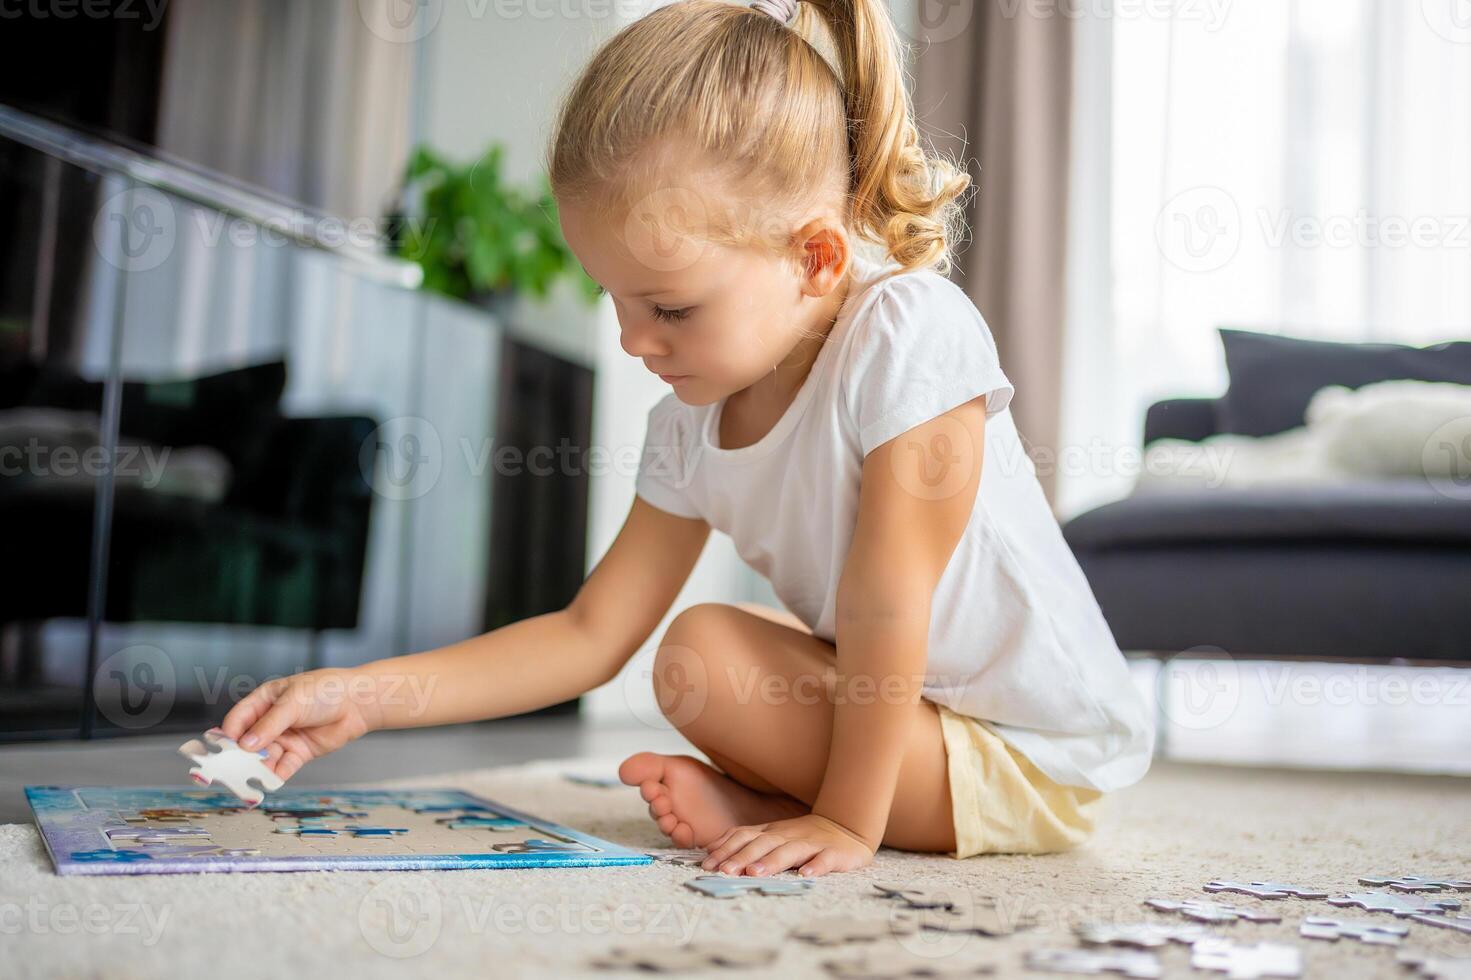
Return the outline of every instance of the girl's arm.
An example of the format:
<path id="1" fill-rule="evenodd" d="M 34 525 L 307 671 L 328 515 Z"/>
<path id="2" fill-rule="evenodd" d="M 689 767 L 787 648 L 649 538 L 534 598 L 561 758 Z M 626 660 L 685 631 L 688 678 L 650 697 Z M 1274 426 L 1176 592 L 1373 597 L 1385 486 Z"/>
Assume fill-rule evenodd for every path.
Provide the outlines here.
<path id="1" fill-rule="evenodd" d="M 379 680 L 381 713 L 376 728 L 397 728 L 447 724 L 519 714 L 564 701 L 612 680 L 658 625 L 683 587 L 711 532 L 704 520 L 677 517 L 637 497 L 617 538 L 565 609 L 531 617 L 449 646 L 367 664 L 360 671 Z M 421 678 L 424 685 L 437 680 L 437 691 L 422 705 L 414 705 L 411 698 L 393 698 L 387 688 L 404 676 Z"/>
<path id="2" fill-rule="evenodd" d="M 220 726 L 247 747 L 272 747 L 272 763 L 286 755 L 284 779 L 305 763 L 370 730 L 447 724 L 506 716 L 555 704 L 611 680 L 661 621 L 686 581 L 711 531 L 705 521 L 674 516 L 637 497 L 616 539 L 565 609 L 528 618 L 442 648 L 375 661 L 353 669 L 314 671 L 264 683 L 233 707 Z"/>
<path id="3" fill-rule="evenodd" d="M 971 517 L 981 477 L 987 398 L 981 396 L 877 446 L 863 461 L 856 528 L 838 587 L 835 642 L 837 662 L 833 728 L 824 778 L 809 815 L 759 825 L 736 827 L 710 844 L 704 866 L 741 874 L 751 862 L 760 860 L 759 875 L 774 874 L 793 867 L 806 876 L 860 867 L 871 861 L 887 827 L 909 730 L 917 711 L 926 671 L 932 595 Z"/>

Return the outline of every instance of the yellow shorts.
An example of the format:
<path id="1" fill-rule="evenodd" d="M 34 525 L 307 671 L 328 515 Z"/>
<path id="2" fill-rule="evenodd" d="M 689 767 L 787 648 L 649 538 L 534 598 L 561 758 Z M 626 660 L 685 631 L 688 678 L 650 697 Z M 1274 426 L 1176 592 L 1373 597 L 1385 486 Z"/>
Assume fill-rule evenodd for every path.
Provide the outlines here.
<path id="1" fill-rule="evenodd" d="M 1068 850 L 1084 842 L 1093 832 L 1101 792 L 1088 788 L 1065 786 L 1054 782 L 980 720 L 961 715 L 937 703 L 945 745 L 956 841 L 955 857 L 962 858 L 985 853 L 1048 853 Z"/>

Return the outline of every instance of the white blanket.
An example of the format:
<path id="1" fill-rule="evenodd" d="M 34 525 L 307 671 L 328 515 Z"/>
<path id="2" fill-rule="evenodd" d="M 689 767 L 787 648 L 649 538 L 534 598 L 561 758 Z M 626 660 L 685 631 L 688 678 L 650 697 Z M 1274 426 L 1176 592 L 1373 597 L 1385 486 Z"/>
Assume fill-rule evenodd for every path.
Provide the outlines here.
<path id="1" fill-rule="evenodd" d="M 1292 483 L 1317 483 L 1406 477 L 1465 478 L 1471 475 L 1471 386 L 1394 379 L 1353 389 L 1333 385 L 1317 390 L 1307 407 L 1305 425 L 1263 438 L 1221 433 L 1198 442 L 1176 439 L 1159 439 L 1146 449 L 1143 467 L 1134 487 L 1135 492 L 1184 488 Z"/>

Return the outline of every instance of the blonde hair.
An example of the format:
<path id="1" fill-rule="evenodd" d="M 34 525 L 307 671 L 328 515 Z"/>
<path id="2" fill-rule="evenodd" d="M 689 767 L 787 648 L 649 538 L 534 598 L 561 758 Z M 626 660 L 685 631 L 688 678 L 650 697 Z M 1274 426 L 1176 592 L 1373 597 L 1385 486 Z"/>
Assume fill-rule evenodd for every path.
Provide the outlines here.
<path id="1" fill-rule="evenodd" d="M 689 179 L 705 203 L 723 189 L 736 201 L 756 202 L 786 230 L 770 238 L 782 239 L 803 211 L 833 202 L 848 233 L 882 247 L 886 258 L 907 270 L 932 266 L 948 274 L 951 247 L 963 230 L 960 199 L 971 177 L 921 148 L 902 69 L 902 47 L 882 0 L 803 0 L 790 27 L 759 10 L 721 0 L 677 0 L 625 27 L 600 47 L 564 98 L 547 151 L 546 168 L 555 198 L 609 213 L 627 209 L 650 190 Z M 714 206 L 709 225 L 712 238 L 749 244 L 751 228 L 735 228 L 725 205 Z"/>

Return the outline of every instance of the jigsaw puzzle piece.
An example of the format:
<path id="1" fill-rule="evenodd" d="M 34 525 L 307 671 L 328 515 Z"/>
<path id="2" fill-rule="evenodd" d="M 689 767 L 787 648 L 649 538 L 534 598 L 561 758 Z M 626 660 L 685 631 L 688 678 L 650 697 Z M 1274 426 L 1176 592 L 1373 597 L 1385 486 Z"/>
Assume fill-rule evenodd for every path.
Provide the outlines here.
<path id="1" fill-rule="evenodd" d="M 1409 875 L 1392 877 L 1360 876 L 1357 881 L 1362 884 L 1384 887 L 1397 891 L 1410 892 L 1471 891 L 1471 881 L 1458 879 L 1425 877 Z"/>
<path id="2" fill-rule="evenodd" d="M 1471 980 L 1471 957 L 1436 957 L 1421 953 L 1407 952 L 1400 953 L 1397 957 L 1398 962 L 1417 971 L 1420 975 L 1437 980 Z"/>
<path id="3" fill-rule="evenodd" d="M 529 829 L 530 825 L 524 821 L 510 817 L 466 815 L 464 816 L 437 818 L 436 822 L 446 825 L 447 829 L 457 830 L 462 829 L 483 829 L 495 831 L 509 831 L 519 829 Z"/>
<path id="4" fill-rule="evenodd" d="M 142 851 L 126 849 L 98 849 L 86 851 L 71 851 L 71 860 L 89 863 L 104 863 L 108 862 L 125 863 L 152 860 L 152 855 Z"/>
<path id="5" fill-rule="evenodd" d="M 1371 945 L 1398 945 L 1408 933 L 1408 927 L 1397 926 L 1389 922 L 1377 922 L 1342 920 L 1326 917 L 1307 917 L 1300 925 L 1299 932 L 1303 937 L 1336 941 L 1341 938 L 1352 938 Z"/>
<path id="6" fill-rule="evenodd" d="M 1105 922 L 1079 924 L 1074 930 L 1081 942 L 1091 945 L 1116 945 L 1149 948 L 1163 947 L 1172 942 L 1192 944 L 1211 935 L 1202 925 L 1159 922 L 1145 922 L 1117 924 Z"/>
<path id="7" fill-rule="evenodd" d="M 1419 914 L 1424 915 L 1436 915 L 1460 909 L 1459 901 L 1448 899 L 1436 899 L 1415 897 L 1406 894 L 1374 891 L 1349 893 L 1327 899 L 1329 904 L 1342 907 L 1356 906 L 1370 912 L 1389 912 L 1401 917 Z"/>
<path id="8" fill-rule="evenodd" d="M 842 980 L 903 980 L 907 978 L 954 978 L 994 974 L 997 965 L 991 961 L 967 962 L 954 962 L 953 958 L 941 959 L 916 954 L 903 949 L 891 947 L 867 950 L 857 959 L 826 961 L 822 965 L 829 974 Z"/>
<path id="9" fill-rule="evenodd" d="M 1146 905 L 1157 910 L 1175 912 L 1197 921 L 1217 923 L 1233 922 L 1242 919 L 1257 922 L 1280 922 L 1280 916 L 1274 913 L 1266 912 L 1219 903 L 1194 900 L 1188 900 L 1180 902 L 1162 899 L 1152 898 L 1145 901 Z"/>
<path id="10" fill-rule="evenodd" d="M 851 916 L 831 916 L 814 920 L 793 930 L 788 934 L 793 938 L 819 946 L 833 946 L 873 941 L 891 936 L 910 935 L 917 931 L 918 925 L 917 917 L 910 913 L 901 912 L 891 919 L 887 918 Z"/>
<path id="11" fill-rule="evenodd" d="M 953 908 L 957 901 L 963 901 L 958 892 L 954 891 L 925 889 L 887 883 L 875 883 L 874 888 L 886 897 L 900 899 L 914 909 L 941 908 Z"/>
<path id="12" fill-rule="evenodd" d="M 1245 894 L 1264 899 L 1279 899 L 1291 896 L 1306 899 L 1327 899 L 1328 892 L 1304 888 L 1292 885 L 1265 881 L 1253 881 L 1242 883 L 1214 879 L 1203 886 L 1204 891 L 1213 893 L 1222 892 L 1232 892 Z"/>
<path id="13" fill-rule="evenodd" d="M 250 752 L 241 748 L 219 728 L 213 728 L 204 733 L 203 740 L 193 738 L 179 747 L 178 752 L 196 763 L 189 771 L 191 778 L 203 785 L 222 785 L 252 808 L 264 801 L 265 793 L 277 791 L 285 783 L 263 762 L 269 755 L 268 750 Z"/>
<path id="14" fill-rule="evenodd" d="M 1030 969 L 1085 974 L 1115 973 L 1134 978 L 1157 978 L 1162 975 L 1160 962 L 1154 954 L 1135 950 L 1105 950 L 1048 948 L 1032 950 L 1027 953 L 1026 964 Z"/>
<path id="15" fill-rule="evenodd" d="M 1297 947 L 1284 944 L 1264 942 L 1251 945 L 1239 944 L 1228 939 L 1218 938 L 1199 941 L 1192 946 L 1191 965 L 1197 969 L 1224 972 L 1230 980 L 1254 980 L 1261 977 L 1299 977 L 1302 971 L 1301 951 Z"/>
<path id="16" fill-rule="evenodd" d="M 767 966 L 776 960 L 778 950 L 769 948 L 749 947 L 734 944 L 706 941 L 698 941 L 674 946 L 654 945 L 639 947 L 616 947 L 591 961 L 591 965 L 599 968 L 618 970 L 637 970 L 671 973 L 688 973 L 711 967 L 725 967 L 751 969 Z"/>
<path id="17" fill-rule="evenodd" d="M 573 853 L 589 851 L 593 849 L 577 842 L 563 841 L 554 842 L 541 839 L 531 839 L 521 842 L 511 842 L 492 845 L 492 849 L 499 852 L 511 854 L 554 853 Z"/>
<path id="18" fill-rule="evenodd" d="M 1405 917 L 1413 921 L 1441 928 L 1449 929 L 1471 934 L 1471 915 L 1459 915 L 1455 916 L 1436 914 L 1413 914 Z"/>
<path id="19" fill-rule="evenodd" d="M 684 882 L 686 887 L 712 898 L 729 899 L 748 894 L 758 894 L 766 896 L 779 896 L 803 894 L 811 890 L 815 883 L 809 880 L 790 880 L 735 876 L 703 875 Z"/>

